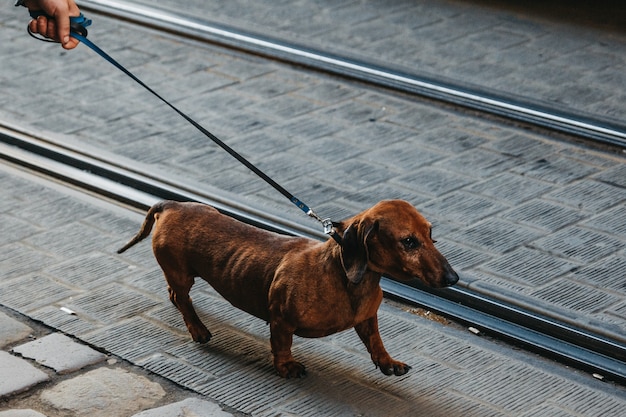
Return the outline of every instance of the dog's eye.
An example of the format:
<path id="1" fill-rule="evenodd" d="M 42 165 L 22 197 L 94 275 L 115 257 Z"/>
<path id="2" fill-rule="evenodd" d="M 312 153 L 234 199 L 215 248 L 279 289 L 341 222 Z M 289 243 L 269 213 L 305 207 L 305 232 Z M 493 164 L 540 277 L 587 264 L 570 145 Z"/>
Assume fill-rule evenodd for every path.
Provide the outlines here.
<path id="1" fill-rule="evenodd" d="M 414 249 L 418 247 L 419 245 L 419 241 L 414 237 L 408 237 L 406 238 L 405 238 L 401 241 L 405 249 Z"/>

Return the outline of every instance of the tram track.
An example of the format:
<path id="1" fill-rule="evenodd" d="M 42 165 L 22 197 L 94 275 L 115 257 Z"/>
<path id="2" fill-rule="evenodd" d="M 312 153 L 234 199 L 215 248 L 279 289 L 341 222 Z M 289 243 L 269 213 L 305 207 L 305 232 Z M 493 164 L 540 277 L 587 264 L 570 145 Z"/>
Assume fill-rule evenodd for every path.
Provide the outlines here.
<path id="1" fill-rule="evenodd" d="M 0 159 L 46 176 L 84 191 L 145 211 L 156 201 L 163 199 L 173 199 L 181 201 L 197 201 L 213 205 L 224 213 L 247 223 L 276 232 L 319 239 L 327 238 L 322 232 L 272 216 L 227 197 L 195 191 L 185 184 L 154 175 L 138 172 L 133 168 L 98 155 L 63 146 L 12 127 L 0 126 Z M 626 384 L 626 346 L 587 329 L 578 328 L 550 317 L 546 317 L 500 301 L 461 287 L 454 287 L 442 290 L 433 290 L 417 284 L 411 286 L 383 278 L 381 285 L 387 297 L 440 314 L 464 325 L 478 329 L 482 333 L 504 340 L 611 380 Z"/>
<path id="2" fill-rule="evenodd" d="M 588 115 L 577 114 L 567 110 L 547 106 L 517 97 L 499 95 L 486 90 L 454 83 L 447 80 L 421 76 L 357 58 L 331 53 L 304 45 L 262 35 L 237 28 L 162 9 L 113 0 L 85 0 L 80 2 L 81 7 L 88 11 L 92 11 L 181 36 L 240 50 L 291 64 L 304 66 L 311 69 L 406 93 L 440 101 L 448 104 L 500 117 L 533 126 L 578 137 L 584 140 L 615 147 L 626 148 L 626 126 L 615 122 L 598 120 Z"/>

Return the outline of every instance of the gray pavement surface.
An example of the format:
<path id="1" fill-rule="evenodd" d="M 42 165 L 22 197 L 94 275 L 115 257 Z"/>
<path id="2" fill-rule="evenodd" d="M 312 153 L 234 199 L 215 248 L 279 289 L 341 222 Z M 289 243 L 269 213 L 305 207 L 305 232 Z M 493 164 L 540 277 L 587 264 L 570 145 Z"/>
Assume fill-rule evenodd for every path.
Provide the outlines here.
<path id="1" fill-rule="evenodd" d="M 461 275 L 461 285 L 593 330 L 622 342 L 626 341 L 626 158 L 624 154 L 595 149 L 404 96 L 205 45 L 182 41 L 96 15 L 90 38 L 322 214 L 340 220 L 384 198 L 406 198 L 415 204 L 435 225 L 437 244 Z M 233 309 L 202 282 L 193 288 L 200 312 L 216 337 L 206 347 L 192 343 L 176 310 L 168 303 L 164 282 L 146 243 L 119 257 L 114 251 L 137 231 L 143 216 L 62 187 L 5 165 L 0 169 L 3 197 L 0 201 L 0 304 L 28 317 L 10 323 L 0 337 L 5 347 L 0 362 L 1 412 L 31 402 L 46 416 L 96 414 L 90 405 L 71 410 L 54 400 L 75 391 L 70 380 L 107 382 L 107 377 L 147 386 L 151 398 L 136 399 L 141 408 L 120 413 L 125 416 L 162 406 L 191 407 L 186 397 L 209 401 L 233 413 L 258 416 L 335 415 L 529 416 L 534 415 L 619 416 L 626 405 L 626 391 L 557 364 L 468 333 L 453 324 L 443 325 L 386 302 L 381 311 L 381 329 L 389 351 L 415 368 L 404 378 L 387 378 L 374 369 L 353 331 L 323 339 L 297 341 L 295 352 L 307 365 L 311 375 L 300 381 L 283 381 L 273 375 L 269 359 L 268 328 L 262 323 Z M 274 215 L 301 220 L 293 207 L 116 70 L 84 47 L 68 52 L 25 36 L 26 11 L 8 6 L 0 17 L 0 87 L 5 98 L 0 106 L 0 121 L 49 138 L 70 148 L 92 151 L 168 180 L 193 182 L 198 189 L 235 195 Z M 419 2 L 420 16 L 439 16 L 430 33 L 450 38 L 448 55 L 435 55 L 454 68 L 454 58 L 470 52 L 463 44 L 470 23 L 481 31 L 484 62 L 499 61 L 498 46 L 490 45 L 488 34 L 512 36 L 518 23 L 528 38 L 571 45 L 570 52 L 553 59 L 574 72 L 560 71 L 563 83 L 538 75 L 525 83 L 549 97 L 557 85 L 577 86 L 594 93 L 574 95 L 586 113 L 606 109 L 606 115 L 623 117 L 623 32 L 610 25 L 602 29 L 573 18 L 556 22 L 542 14 L 526 15 L 490 7 L 473 8 L 475 2 Z M 31 342 L 24 334 L 29 319 L 41 321 L 54 333 L 61 332 L 112 356 L 119 363 L 99 362 L 65 374 L 43 367 L 42 361 L 53 361 L 55 348 L 34 361 L 17 353 Z M 313 20 L 343 18 L 345 31 L 382 27 L 388 17 L 412 16 L 413 2 L 381 12 L 374 2 L 338 2 L 344 9 L 314 2 L 328 11 L 311 14 Z M 258 27 L 275 13 L 257 11 L 265 2 L 248 2 L 235 17 L 255 16 Z M 391 42 L 384 48 L 400 56 L 412 56 L 404 44 Z M 283 8 L 283 22 L 298 21 L 297 8 Z M 33 373 L 24 383 L 13 377 L 15 366 Z M 216 19 L 230 10 L 218 1 L 220 12 L 205 12 Z M 549 74 L 552 67 L 534 63 L 531 70 Z M 606 65 L 589 70 L 597 52 Z M 333 44 L 344 47 L 340 38 L 355 38 L 341 32 Z M 489 75 L 491 81 L 506 79 L 506 75 Z M 586 97 L 598 93 L 603 99 L 587 101 Z M 517 72 L 530 66 L 512 63 Z M 73 316 L 60 310 L 61 306 L 77 312 Z"/>
<path id="2" fill-rule="evenodd" d="M 557 105 L 569 112 L 600 118 L 626 127 L 626 93 L 623 87 L 626 83 L 626 6 L 623 2 L 610 0 L 588 1 L 547 0 L 542 2 L 486 0 L 329 0 L 310 1 L 304 0 L 260 1 L 238 0 L 192 0 L 181 3 L 175 0 L 130 0 L 131 3 L 154 5 L 198 18 L 297 43 L 398 69 L 403 72 L 424 77 L 448 80 L 453 84 L 549 106 Z"/>

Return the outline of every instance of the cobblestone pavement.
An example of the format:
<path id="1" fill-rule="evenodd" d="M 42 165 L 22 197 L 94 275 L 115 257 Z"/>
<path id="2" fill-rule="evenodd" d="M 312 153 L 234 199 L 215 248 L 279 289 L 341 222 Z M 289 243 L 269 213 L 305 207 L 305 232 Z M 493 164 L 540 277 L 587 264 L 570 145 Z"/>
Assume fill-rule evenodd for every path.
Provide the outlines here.
<path id="1" fill-rule="evenodd" d="M 179 40 L 95 15 L 90 38 L 325 216 L 342 219 L 386 197 L 410 199 L 434 224 L 438 245 L 461 275 L 461 285 L 597 331 L 623 343 L 626 337 L 626 227 L 626 168 L 624 155 L 591 148 L 400 95 L 213 47 Z M 426 320 L 387 304 L 380 315 L 389 349 L 415 366 L 407 378 L 387 379 L 374 370 L 352 332 L 323 340 L 299 341 L 298 354 L 306 358 L 313 375 L 303 381 L 281 381 L 271 374 L 266 326 L 231 309 L 205 286 L 197 287 L 203 318 L 223 336 L 207 347 L 191 344 L 174 309 L 166 301 L 163 281 L 146 244 L 124 257 L 113 255 L 116 248 L 137 230 L 143 216 L 98 203 L 6 170 L 2 172 L 3 198 L 0 202 L 0 304 L 166 378 L 235 411 L 256 415 L 300 415 L 331 414 L 404 415 L 418 407 L 427 415 L 618 415 L 624 407 L 624 391 L 554 364 Z M 299 218 L 290 205 L 119 72 L 83 47 L 67 53 L 57 46 L 34 41 L 23 33 L 27 19 L 24 9 L 8 7 L 0 17 L 0 85 L 4 99 L 0 107 L 0 121 L 48 136 L 68 147 L 99 153 L 169 180 L 193 181 L 198 189 L 232 193 L 277 216 Z M 619 80 L 624 55 L 617 45 L 608 50 L 593 43 L 575 46 L 591 29 L 583 25 L 563 32 L 562 43 L 583 52 L 601 49 L 608 56 L 603 79 Z M 579 82 L 582 73 L 563 72 L 568 84 L 613 93 L 602 101 L 624 104 L 622 82 L 606 88 L 599 80 Z M 541 19 L 538 26 L 527 23 L 525 36 L 547 27 L 552 34 L 564 25 Z M 622 42 L 622 32 L 614 30 L 602 42 Z M 73 308 L 78 315 L 66 315 L 59 307 Z M 485 20 L 498 16 L 481 9 Z M 537 76 L 536 83 L 558 84 Z M 17 353 L 0 358 L 13 363 Z M 402 16 L 400 7 L 388 16 Z M 465 6 L 466 16 L 478 17 Z"/>
<path id="2" fill-rule="evenodd" d="M 625 126 L 626 44 L 626 6 L 621 2 L 603 0 L 598 2 L 550 0 L 539 2 L 484 0 L 343 0 L 297 1 L 192 0 L 181 3 L 175 0 L 131 0 L 132 3 L 157 5 L 191 16 L 298 43 L 399 69 L 409 74 L 448 79 L 454 84 L 486 90 L 496 94 L 510 95 L 548 106 L 557 105 L 574 112 L 603 118 Z"/>
<path id="3" fill-rule="evenodd" d="M 124 416 L 145 417 L 182 416 L 213 417 L 232 417 L 241 414 L 224 411 L 220 406 L 169 381 L 132 365 L 111 355 L 106 355 L 62 333 L 52 332 L 45 326 L 5 308 L 0 308 L 0 389 L 0 417 L 85 416 Z"/>

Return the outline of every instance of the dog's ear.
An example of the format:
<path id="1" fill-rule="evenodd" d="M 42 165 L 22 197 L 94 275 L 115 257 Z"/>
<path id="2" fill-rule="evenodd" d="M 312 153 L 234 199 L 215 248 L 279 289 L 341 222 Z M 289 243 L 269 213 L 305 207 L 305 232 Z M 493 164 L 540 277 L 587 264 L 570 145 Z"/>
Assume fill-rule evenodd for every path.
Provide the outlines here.
<path id="1" fill-rule="evenodd" d="M 341 246 L 342 248 L 342 255 L 341 260 L 343 268 L 350 283 L 356 284 L 360 283 L 363 278 L 367 268 L 369 257 L 367 241 L 378 229 L 378 221 L 368 223 L 360 222 L 351 224 L 344 232 Z"/>

